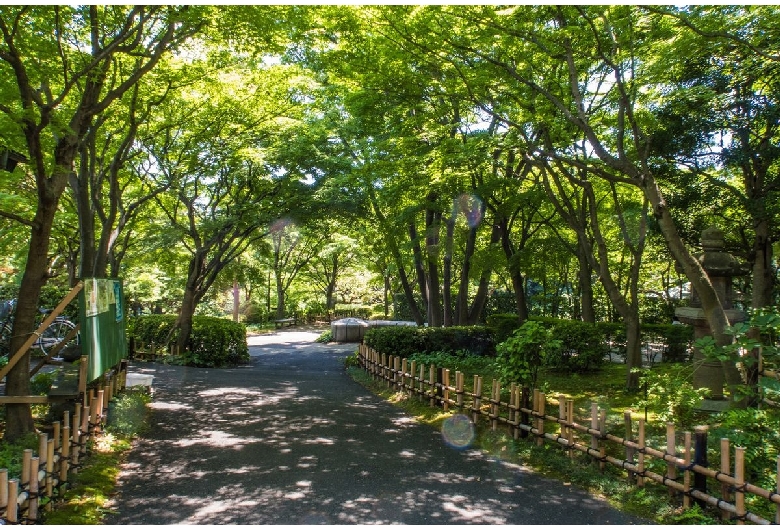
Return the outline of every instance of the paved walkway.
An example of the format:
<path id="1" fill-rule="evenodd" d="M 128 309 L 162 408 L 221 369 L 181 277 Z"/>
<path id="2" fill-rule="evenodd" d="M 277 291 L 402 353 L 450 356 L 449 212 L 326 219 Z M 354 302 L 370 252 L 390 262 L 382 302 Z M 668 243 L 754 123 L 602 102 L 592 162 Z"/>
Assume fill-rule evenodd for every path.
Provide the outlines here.
<path id="1" fill-rule="evenodd" d="M 250 338 L 251 366 L 220 370 L 137 363 L 129 371 L 154 375 L 154 394 L 151 432 L 137 442 L 122 470 L 117 494 L 105 524 L 421 524 L 643 524 L 609 507 L 601 500 L 474 450 L 451 448 L 440 433 L 416 421 L 362 388 L 344 373 L 341 360 L 356 349 L 354 345 L 323 345 L 312 342 L 318 334 L 282 331 L 260 338 Z"/>

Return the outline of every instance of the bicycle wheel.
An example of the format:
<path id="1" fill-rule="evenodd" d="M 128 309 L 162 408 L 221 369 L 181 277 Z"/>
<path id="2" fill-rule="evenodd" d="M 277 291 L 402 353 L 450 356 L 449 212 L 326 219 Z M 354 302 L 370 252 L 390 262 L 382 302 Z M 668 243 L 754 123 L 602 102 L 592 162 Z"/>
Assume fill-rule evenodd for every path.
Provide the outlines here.
<path id="1" fill-rule="evenodd" d="M 44 355 L 48 355 L 58 344 L 62 342 L 70 331 L 75 328 L 75 324 L 65 319 L 58 318 L 44 330 L 38 342 L 39 347 Z M 78 344 L 78 337 L 76 337 L 68 344 Z"/>

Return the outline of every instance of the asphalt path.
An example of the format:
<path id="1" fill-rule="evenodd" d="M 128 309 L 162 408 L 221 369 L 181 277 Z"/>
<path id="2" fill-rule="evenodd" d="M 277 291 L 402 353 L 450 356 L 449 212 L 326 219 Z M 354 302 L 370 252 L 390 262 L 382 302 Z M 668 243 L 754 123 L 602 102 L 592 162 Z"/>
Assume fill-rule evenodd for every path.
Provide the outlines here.
<path id="1" fill-rule="evenodd" d="M 105 525 L 323 524 L 482 524 L 623 525 L 648 523 L 622 513 L 586 493 L 469 447 L 462 436 L 445 436 L 370 393 L 345 374 L 342 359 L 356 350 L 354 344 L 326 345 L 313 342 L 319 333 L 283 331 L 260 337 L 249 337 L 251 365 L 230 369 L 204 369 L 145 363 L 132 363 L 129 372 L 154 376 L 150 432 L 136 442 L 121 470 L 117 494 L 112 500 Z"/>

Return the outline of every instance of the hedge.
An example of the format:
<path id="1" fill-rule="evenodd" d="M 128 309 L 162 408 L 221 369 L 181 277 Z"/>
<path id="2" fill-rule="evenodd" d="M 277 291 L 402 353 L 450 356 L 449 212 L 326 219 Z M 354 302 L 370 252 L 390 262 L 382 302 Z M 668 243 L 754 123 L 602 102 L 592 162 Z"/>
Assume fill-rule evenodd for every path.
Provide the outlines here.
<path id="1" fill-rule="evenodd" d="M 235 366 L 248 362 L 250 358 L 246 338 L 246 325 L 221 318 L 205 316 L 194 316 L 193 325 L 186 351 L 181 354 L 185 364 L 190 366 L 215 368 Z M 133 340 L 137 343 L 163 345 L 176 319 L 176 315 L 143 315 L 129 319 L 127 332 L 129 340 Z"/>
<path id="2" fill-rule="evenodd" d="M 443 352 L 452 354 L 462 351 L 467 351 L 470 355 L 495 357 L 495 341 L 490 329 L 484 326 L 462 326 L 442 328 L 430 328 L 403 326 L 380 326 L 370 328 L 365 332 L 364 343 L 379 352 L 408 358 L 417 353 L 434 353 Z"/>
<path id="3" fill-rule="evenodd" d="M 693 338 L 693 330 L 692 326 L 664 324 L 641 324 L 642 341 L 646 342 L 655 342 L 666 345 L 663 361 L 678 362 L 686 360 Z M 600 333 L 603 344 L 611 344 L 617 348 L 621 355 L 625 355 L 626 337 L 625 325 L 618 322 L 601 322 L 594 324 Z M 521 325 L 516 314 L 506 313 L 493 315 L 488 318 L 488 326 L 492 329 L 497 343 L 503 342 Z M 530 320 L 538 321 L 553 329 L 559 326 L 563 334 L 569 333 L 569 324 L 561 323 L 576 322 L 586 324 L 579 321 L 573 321 L 543 317 L 531 317 Z M 566 342 L 566 337 L 556 333 L 556 338 Z"/>

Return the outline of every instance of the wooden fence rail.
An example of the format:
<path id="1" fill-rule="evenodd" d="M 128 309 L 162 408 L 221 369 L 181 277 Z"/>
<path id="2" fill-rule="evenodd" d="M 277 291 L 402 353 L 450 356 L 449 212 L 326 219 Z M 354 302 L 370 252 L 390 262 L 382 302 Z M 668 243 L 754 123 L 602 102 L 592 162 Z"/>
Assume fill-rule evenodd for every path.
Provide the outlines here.
<path id="1" fill-rule="evenodd" d="M 629 410 L 624 413 L 625 438 L 608 432 L 606 412 L 595 403 L 591 405 L 589 426 L 575 422 L 573 400 L 558 395 L 558 416 L 547 414 L 548 396 L 536 389 L 531 391 L 512 385 L 509 389 L 509 401 L 501 401 L 502 388 L 499 381 L 493 380 L 489 397 L 483 396 L 483 381 L 481 376 L 474 376 L 472 392 L 466 392 L 464 374 L 456 371 L 453 386 L 450 370 L 421 364 L 378 352 L 360 343 L 358 353 L 361 366 L 376 380 L 385 380 L 389 387 L 429 402 L 430 406 L 439 406 L 446 410 L 454 409 L 469 416 L 476 426 L 480 417 L 486 417 L 493 431 L 505 424 L 515 439 L 533 436 L 539 446 L 549 441 L 561 445 L 572 458 L 577 452 L 589 455 L 603 470 L 607 464 L 626 470 L 629 481 L 643 487 L 648 480 L 666 486 L 672 496 L 681 495 L 684 509 L 690 507 L 692 502 L 719 508 L 722 519 L 734 519 L 738 525 L 747 522 L 758 524 L 780 523 L 780 471 L 776 491 L 769 491 L 745 481 L 745 447 L 734 447 L 733 469 L 729 439 L 721 439 L 719 469 L 709 469 L 707 462 L 707 427 L 699 427 L 695 433 L 683 432 L 682 451 L 678 451 L 678 436 L 672 423 L 666 424 L 666 447 L 660 450 L 646 445 L 645 420 L 639 419 L 635 425 Z M 775 504 L 776 514 L 773 522 L 745 509 L 748 494 L 763 498 Z M 649 469 L 651 459 L 665 463 L 664 474 Z M 707 479 L 716 483 L 718 496 L 707 493 Z M 780 456 L 776 463 L 780 470 Z"/>
<path id="2" fill-rule="evenodd" d="M 102 431 L 109 403 L 126 386 L 126 363 L 124 362 L 106 376 L 100 389 L 93 388 L 83 393 L 81 403 L 76 402 L 73 414 L 68 411 L 64 412 L 62 420 L 51 424 L 51 433 L 40 433 L 37 456 L 32 449 L 24 450 L 20 477 L 9 477 L 8 469 L 0 469 L 0 524 L 39 524 L 41 511 L 52 511 L 67 489 L 69 476 L 78 473 L 83 459 L 87 456 L 90 439 Z"/>

